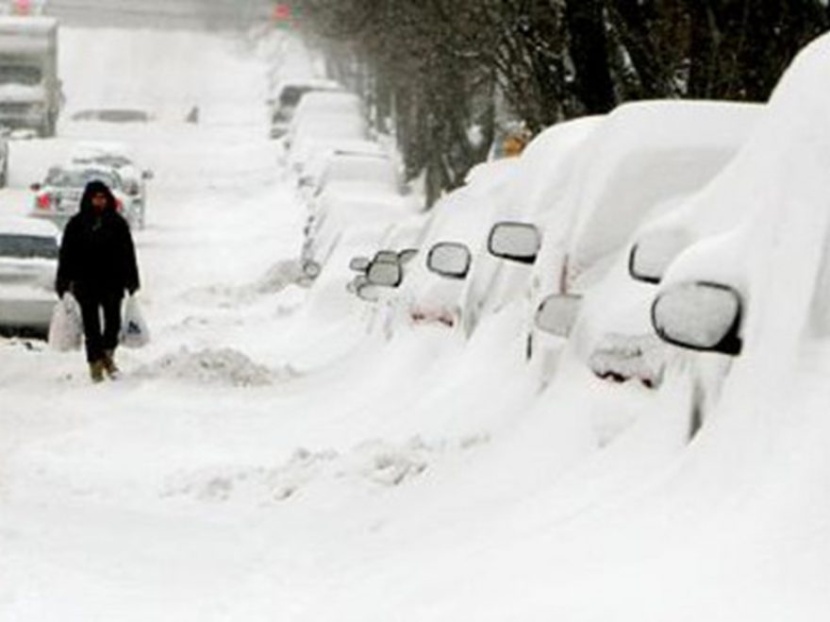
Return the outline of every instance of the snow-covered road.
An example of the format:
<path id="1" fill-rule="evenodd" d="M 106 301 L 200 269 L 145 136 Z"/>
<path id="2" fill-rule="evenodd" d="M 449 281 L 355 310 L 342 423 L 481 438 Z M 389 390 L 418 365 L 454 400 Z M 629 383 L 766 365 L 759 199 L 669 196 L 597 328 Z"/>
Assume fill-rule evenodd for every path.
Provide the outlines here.
<path id="1" fill-rule="evenodd" d="M 354 298 L 292 285 L 304 216 L 278 165 L 277 146 L 266 139 L 267 49 L 226 36 L 191 33 L 64 29 L 61 68 L 70 111 L 103 106 L 142 107 L 157 113 L 147 125 L 115 126 L 63 121 L 58 139 L 13 144 L 9 188 L 0 191 L 0 214 L 27 212 L 30 184 L 79 140 L 104 139 L 130 143 L 142 164 L 153 169 L 146 229 L 137 233 L 144 305 L 154 339 L 146 349 L 119 352 L 124 379 L 92 386 L 81 353 L 54 353 L 38 342 L 0 340 L 0 622 L 438 621 L 576 621 L 823 620 L 830 605 L 825 579 L 830 553 L 826 472 L 827 401 L 816 387 L 826 381 L 826 368 L 817 369 L 806 385 L 757 410 L 716 422 L 708 436 L 688 446 L 683 408 L 686 387 L 668 387 L 655 398 L 645 388 L 635 396 L 643 412 L 620 441 L 599 449 L 589 428 L 591 407 L 618 408 L 618 393 L 585 370 L 565 367 L 541 394 L 524 366 L 521 314 L 512 306 L 486 316 L 466 344 L 440 328 L 400 326 L 393 340 L 365 333 L 366 307 Z M 793 426 L 780 442 L 794 450 L 765 455 L 774 442 L 770 413 L 800 406 L 812 413 L 809 426 Z M 199 125 L 183 123 L 184 115 L 195 104 L 201 112 Z M 286 71 L 302 65 L 278 58 Z"/>

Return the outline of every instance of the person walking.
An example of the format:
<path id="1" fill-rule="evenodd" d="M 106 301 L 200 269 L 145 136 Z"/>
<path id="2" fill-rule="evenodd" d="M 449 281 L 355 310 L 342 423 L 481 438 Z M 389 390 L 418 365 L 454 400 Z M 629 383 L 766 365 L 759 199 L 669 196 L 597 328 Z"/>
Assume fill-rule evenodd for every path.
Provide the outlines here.
<path id="1" fill-rule="evenodd" d="M 110 189 L 103 182 L 91 181 L 86 185 L 81 201 L 79 212 L 70 219 L 64 231 L 60 251 L 56 282 L 56 292 L 60 298 L 70 291 L 80 304 L 85 340 L 85 350 L 92 382 L 102 382 L 105 374 L 111 378 L 119 374 L 114 357 L 121 327 L 121 306 L 125 291 L 132 295 L 139 289 L 140 283 L 134 244 L 128 223 L 118 212 L 116 200 Z"/>

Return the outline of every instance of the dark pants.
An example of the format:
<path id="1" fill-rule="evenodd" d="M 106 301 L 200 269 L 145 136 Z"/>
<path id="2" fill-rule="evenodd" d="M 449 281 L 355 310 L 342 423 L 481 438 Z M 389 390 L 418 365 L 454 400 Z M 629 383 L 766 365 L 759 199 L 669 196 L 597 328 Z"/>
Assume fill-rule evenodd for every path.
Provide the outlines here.
<path id="1" fill-rule="evenodd" d="M 110 293 L 96 294 L 88 293 L 80 296 L 78 301 L 81 307 L 87 359 L 91 363 L 104 359 L 104 351 L 115 351 L 118 342 L 121 325 L 121 305 L 123 295 Z M 102 309 L 104 322 L 101 326 L 101 313 Z"/>

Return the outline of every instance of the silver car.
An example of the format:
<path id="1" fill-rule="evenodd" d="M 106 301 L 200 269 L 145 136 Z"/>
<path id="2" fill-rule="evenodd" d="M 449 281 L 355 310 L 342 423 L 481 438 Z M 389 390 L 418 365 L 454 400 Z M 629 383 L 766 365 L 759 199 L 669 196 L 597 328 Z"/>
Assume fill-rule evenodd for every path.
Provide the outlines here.
<path id="1" fill-rule="evenodd" d="M 57 300 L 54 291 L 59 249 L 59 232 L 56 226 L 50 223 L 27 218 L 0 220 L 0 332 L 4 334 L 16 334 L 45 336 L 48 331 L 53 310 Z"/>

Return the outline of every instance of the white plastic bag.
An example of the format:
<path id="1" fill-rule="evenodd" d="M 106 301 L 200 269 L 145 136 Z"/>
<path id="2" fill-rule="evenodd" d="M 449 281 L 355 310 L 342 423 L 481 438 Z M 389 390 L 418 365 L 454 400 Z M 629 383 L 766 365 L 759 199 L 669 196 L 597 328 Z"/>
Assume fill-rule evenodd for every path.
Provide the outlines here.
<path id="1" fill-rule="evenodd" d="M 53 310 L 48 333 L 48 342 L 50 347 L 58 351 L 68 351 L 80 349 L 82 343 L 83 329 L 80 306 L 72 294 L 66 292 L 61 299 L 57 302 Z"/>
<path id="2" fill-rule="evenodd" d="M 149 330 L 140 308 L 138 301 L 135 296 L 129 296 L 126 301 L 119 340 L 121 345 L 130 348 L 139 348 L 148 344 L 150 340 Z"/>

